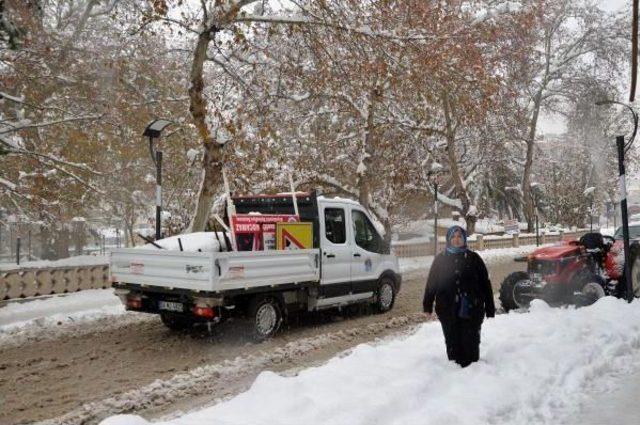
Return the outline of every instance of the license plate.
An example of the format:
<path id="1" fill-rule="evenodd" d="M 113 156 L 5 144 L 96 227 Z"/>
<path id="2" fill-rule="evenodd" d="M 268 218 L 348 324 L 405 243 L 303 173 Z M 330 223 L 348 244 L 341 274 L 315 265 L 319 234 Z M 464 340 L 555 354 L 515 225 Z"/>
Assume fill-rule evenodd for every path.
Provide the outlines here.
<path id="1" fill-rule="evenodd" d="M 158 307 L 160 310 L 164 310 L 178 312 L 183 312 L 183 304 L 178 302 L 176 302 L 158 301 Z"/>

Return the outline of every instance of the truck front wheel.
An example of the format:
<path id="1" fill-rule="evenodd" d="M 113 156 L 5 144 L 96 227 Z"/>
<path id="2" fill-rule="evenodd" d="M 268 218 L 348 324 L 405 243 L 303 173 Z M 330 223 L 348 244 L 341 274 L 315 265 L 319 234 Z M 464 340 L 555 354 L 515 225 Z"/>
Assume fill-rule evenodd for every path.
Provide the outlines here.
<path id="1" fill-rule="evenodd" d="M 389 277 L 383 277 L 380 282 L 376 296 L 376 301 L 375 305 L 378 312 L 383 313 L 388 311 L 392 308 L 395 301 L 396 293 L 394 283 Z"/>
<path id="2" fill-rule="evenodd" d="M 281 306 L 274 297 L 258 297 L 251 303 L 250 314 L 253 319 L 254 335 L 255 338 L 260 341 L 267 339 L 273 336 L 279 329 L 283 319 Z"/>
<path id="3" fill-rule="evenodd" d="M 188 317 L 166 312 L 160 313 L 161 319 L 164 325 L 168 328 L 172 330 L 182 330 L 190 328 L 193 326 L 193 320 Z"/>

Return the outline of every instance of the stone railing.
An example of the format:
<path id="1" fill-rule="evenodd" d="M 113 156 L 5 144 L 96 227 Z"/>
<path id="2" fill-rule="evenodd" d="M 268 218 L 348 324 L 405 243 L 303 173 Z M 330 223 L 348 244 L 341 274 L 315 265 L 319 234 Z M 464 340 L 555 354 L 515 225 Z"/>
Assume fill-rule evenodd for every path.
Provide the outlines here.
<path id="1" fill-rule="evenodd" d="M 509 235 L 499 236 L 484 236 L 479 234 L 471 238 L 468 243 L 470 249 L 475 250 L 498 249 L 532 245 L 536 244 L 536 234 Z M 392 250 L 399 258 L 426 256 L 433 255 L 434 249 L 433 242 L 425 242 L 397 241 L 392 244 Z M 541 245 L 545 244 L 558 242 L 562 240 L 568 240 L 577 239 L 589 230 L 578 230 L 574 232 L 556 232 L 539 235 Z M 439 253 L 445 248 L 445 240 L 441 237 L 439 240 Z"/>
<path id="2" fill-rule="evenodd" d="M 44 268 L 23 268 L 4 271 L 0 271 L 0 300 L 31 297 L 42 295 L 68 293 L 86 289 L 97 289 L 109 287 L 108 276 L 108 265 L 76 266 L 67 266 Z"/>

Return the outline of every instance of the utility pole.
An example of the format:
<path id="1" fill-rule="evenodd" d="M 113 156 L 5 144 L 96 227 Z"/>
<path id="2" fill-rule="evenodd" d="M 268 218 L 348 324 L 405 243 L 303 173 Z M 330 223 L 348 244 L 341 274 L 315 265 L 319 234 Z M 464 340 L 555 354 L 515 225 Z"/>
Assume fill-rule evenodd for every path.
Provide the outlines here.
<path id="1" fill-rule="evenodd" d="M 161 228 L 162 199 L 162 161 L 163 155 L 162 151 L 156 151 L 155 161 L 156 165 L 156 224 L 155 228 L 156 240 L 162 239 Z"/>
<path id="2" fill-rule="evenodd" d="M 624 136 L 621 135 L 616 137 L 616 142 L 618 157 L 619 178 L 618 182 L 620 195 L 621 199 L 620 204 L 623 233 L 624 259 L 624 274 L 626 286 L 626 298 L 629 303 L 634 299 L 633 282 L 632 283 L 630 248 L 627 203 L 627 198 L 624 159 L 625 161 L 625 151 L 630 149 L 634 141 L 637 131 L 639 118 L 638 115 L 631 106 L 620 102 L 608 100 L 595 102 L 598 106 L 614 104 L 621 105 L 627 108 L 632 113 L 634 126 L 633 132 L 627 144 L 625 144 Z"/>
<path id="3" fill-rule="evenodd" d="M 434 179 L 434 212 L 435 216 L 434 221 L 434 256 L 438 255 L 438 197 L 437 199 L 438 193 L 438 184 L 437 179 Z"/>
<path id="4" fill-rule="evenodd" d="M 623 233 L 624 253 L 624 271 L 626 286 L 626 291 L 627 299 L 630 303 L 634 297 L 630 261 L 629 230 L 628 223 L 627 200 L 625 175 L 624 154 L 625 147 L 624 136 L 617 136 L 616 140 L 618 155 L 619 181 L 619 187 L 621 199 L 620 205 L 621 209 Z"/>

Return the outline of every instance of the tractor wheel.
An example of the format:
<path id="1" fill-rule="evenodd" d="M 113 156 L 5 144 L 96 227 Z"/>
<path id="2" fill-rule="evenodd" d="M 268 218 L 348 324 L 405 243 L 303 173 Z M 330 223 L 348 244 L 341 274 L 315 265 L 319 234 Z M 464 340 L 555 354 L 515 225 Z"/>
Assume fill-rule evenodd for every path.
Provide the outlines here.
<path id="1" fill-rule="evenodd" d="M 632 282 L 632 287 L 634 298 L 640 298 L 640 253 L 636 252 L 635 255 L 632 251 L 631 259 L 632 257 L 631 266 L 631 270 L 630 270 Z M 625 292 L 622 290 L 622 295 Z"/>
<path id="2" fill-rule="evenodd" d="M 577 306 L 587 306 L 595 303 L 599 299 L 605 296 L 605 282 L 603 278 L 594 274 L 587 273 L 576 276 L 574 286 L 574 301 Z"/>
<path id="3" fill-rule="evenodd" d="M 499 298 L 505 312 L 515 309 L 528 307 L 531 300 L 531 297 L 522 296 L 521 292 L 523 288 L 522 288 L 521 283 L 525 281 L 529 281 L 529 275 L 525 272 L 520 271 L 518 272 L 513 272 L 504 279 L 500 288 Z"/>

